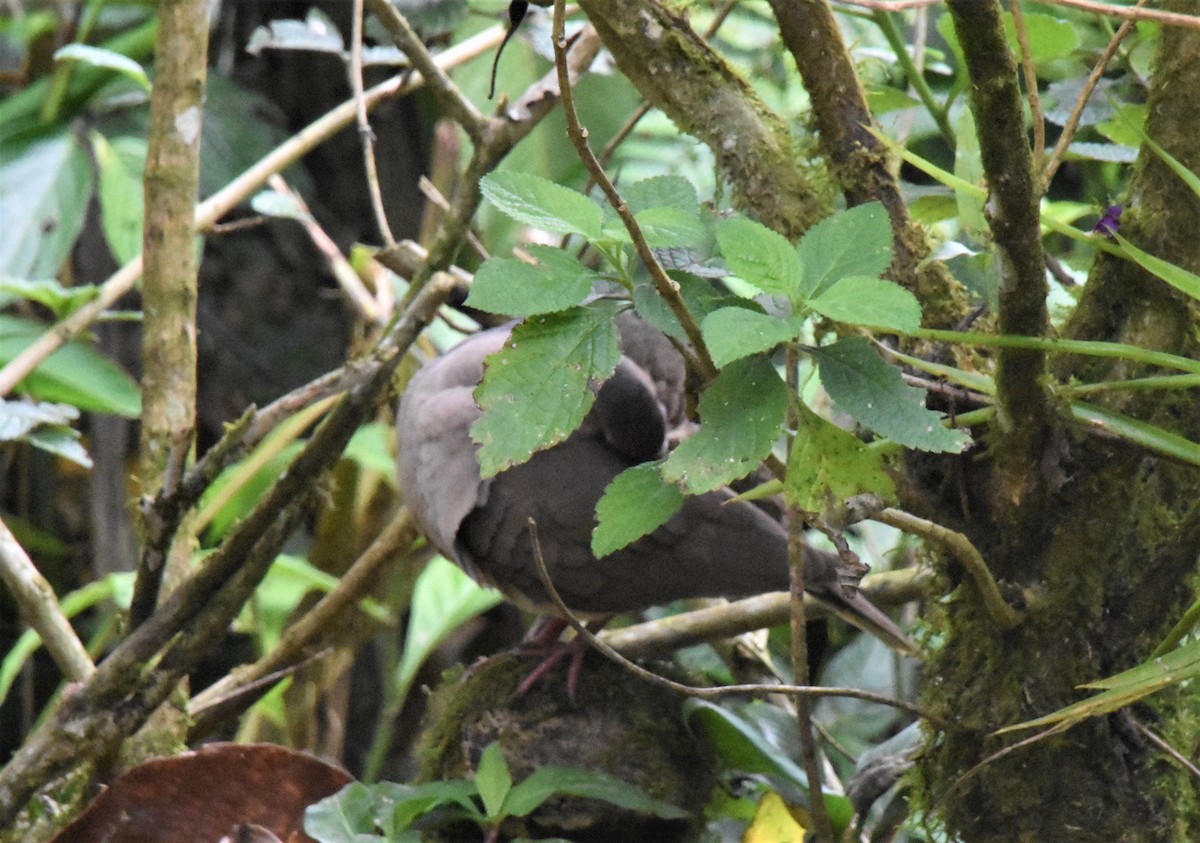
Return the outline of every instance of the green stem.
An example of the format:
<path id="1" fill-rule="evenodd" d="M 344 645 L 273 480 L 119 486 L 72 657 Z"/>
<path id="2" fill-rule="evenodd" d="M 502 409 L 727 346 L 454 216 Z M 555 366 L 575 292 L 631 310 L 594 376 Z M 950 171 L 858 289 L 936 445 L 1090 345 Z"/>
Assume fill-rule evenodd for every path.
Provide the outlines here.
<path id="1" fill-rule="evenodd" d="M 956 137 L 949 123 L 946 108 L 939 104 L 934 93 L 916 66 L 907 50 L 907 46 L 896 24 L 893 13 L 877 10 L 872 15 L 873 20 L 889 43 L 906 78 L 934 120 L 941 134 L 951 149 L 955 149 Z"/>
<path id="2" fill-rule="evenodd" d="M 1180 370 L 1193 374 L 1200 374 L 1200 362 L 1177 355 L 1149 350 L 1128 344 L 1092 341 L 1068 340 L 1015 335 L 991 335 L 947 330 L 919 329 L 907 335 L 917 338 L 980 347 L 1037 349 L 1053 353 L 1077 354 L 1096 357 L 1122 359 L 1133 362 Z"/>

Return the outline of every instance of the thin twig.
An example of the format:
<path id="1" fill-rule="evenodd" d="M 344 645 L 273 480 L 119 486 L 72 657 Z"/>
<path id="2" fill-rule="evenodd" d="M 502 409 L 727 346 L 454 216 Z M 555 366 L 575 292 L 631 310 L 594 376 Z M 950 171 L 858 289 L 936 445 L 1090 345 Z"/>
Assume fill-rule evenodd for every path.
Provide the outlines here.
<path id="1" fill-rule="evenodd" d="M 706 642 L 730 638 L 747 632 L 788 623 L 790 615 L 788 592 L 773 592 L 652 620 L 626 627 L 605 630 L 598 635 L 601 640 L 626 657 L 640 657 L 668 652 Z M 927 590 L 934 577 L 933 570 L 923 567 L 868 574 L 860 583 L 859 591 L 874 603 L 883 607 L 899 605 L 919 599 Z M 828 603 L 810 594 L 805 594 L 805 614 L 808 619 L 822 618 L 835 614 Z"/>
<path id="2" fill-rule="evenodd" d="M 67 681 L 74 682 L 84 680 L 95 671 L 93 662 L 64 614 L 51 586 L 40 573 L 4 521 L 0 518 L 0 580 L 14 600 L 20 617 L 31 626 L 39 636 Z"/>
<path id="3" fill-rule="evenodd" d="M 908 702 L 854 688 L 773 684 L 747 684 L 723 686 L 696 687 L 676 682 L 644 668 L 625 657 L 597 637 L 565 604 L 550 577 L 538 538 L 536 522 L 530 518 L 529 525 L 534 555 L 540 579 L 558 614 L 595 649 L 615 663 L 642 679 L 680 694 L 701 699 L 714 699 L 725 696 L 741 694 L 776 694 L 842 697 L 858 699 L 900 709 L 927 720 L 939 728 L 945 728 L 943 724 L 921 708 Z"/>
<path id="4" fill-rule="evenodd" d="M 677 283 L 669 278 L 647 243 L 638 223 L 591 150 L 587 140 L 587 130 L 581 125 L 573 97 L 567 61 L 567 40 L 565 36 L 564 0 L 555 0 L 553 19 L 552 38 L 563 109 L 567 124 L 568 135 L 578 155 L 594 181 L 601 189 L 629 233 L 639 257 L 649 271 L 658 292 L 678 320 L 695 352 L 701 373 L 707 381 L 717 376 L 717 369 L 706 347 L 698 325 L 683 300 Z"/>
<path id="5" fill-rule="evenodd" d="M 473 104 L 453 82 L 426 48 L 424 44 L 405 18 L 388 0 L 366 0 L 368 6 L 412 64 L 426 79 L 429 88 L 447 114 L 459 124 L 476 145 L 484 142 L 484 132 L 489 120 L 477 110 Z"/>
<path id="6" fill-rule="evenodd" d="M 1178 750 L 1173 747 L 1164 739 L 1135 717 L 1131 716 L 1127 720 L 1139 734 L 1175 761 L 1195 778 L 1200 779 L 1200 769 Z"/>
<path id="7" fill-rule="evenodd" d="M 356 118 L 366 174 L 368 190 L 372 208 L 380 234 L 386 247 L 394 246 L 395 240 L 388 221 L 378 178 L 377 164 L 374 149 L 374 134 L 369 122 L 364 96 L 363 65 L 363 44 L 364 0 L 354 0 L 352 14 L 351 50 L 349 72 L 353 98 L 356 104 Z"/>
<path id="8" fill-rule="evenodd" d="M 805 609 L 805 567 L 806 551 L 804 535 L 806 513 L 789 503 L 786 510 L 788 560 L 790 572 L 789 587 L 789 622 L 791 666 L 797 685 L 809 685 L 809 656 L 807 642 L 808 633 Z M 828 811 L 821 797 L 823 776 L 812 719 L 812 699 L 799 695 L 794 701 L 801 756 L 811 795 L 810 806 L 816 840 L 833 843 L 833 831 Z M 785 373 L 789 394 L 788 429 L 798 430 L 799 370 L 799 350 L 796 342 L 788 342 L 785 354 Z M 787 442 L 789 464 L 796 441 L 793 435 Z"/>
<path id="9" fill-rule="evenodd" d="M 1033 152 L 1034 169 L 1041 167 L 1045 150 L 1045 123 L 1038 90 L 1038 82 L 1030 48 L 1028 32 L 1023 15 L 1021 1 L 1008 3 L 1021 56 L 1021 68 L 1030 108 L 1034 142 Z"/>
<path id="10" fill-rule="evenodd" d="M 1194 29 L 1200 29 L 1200 16 L 1190 15 L 1145 8 L 1121 6 L 1089 0 L 1046 0 L 1046 5 L 1059 5 L 1081 9 L 1098 15 L 1121 18 L 1132 21 L 1148 21 Z M 891 12 L 896 12 L 936 5 L 944 0 L 838 0 L 838 4 Z"/>
<path id="11" fill-rule="evenodd" d="M 300 223 L 317 249 L 325 259 L 330 271 L 363 320 L 382 325 L 389 321 L 393 314 L 383 312 L 350 263 L 334 241 L 315 219 L 301 196 L 292 190 L 281 174 L 274 174 L 268 181 L 271 188 L 281 195 L 289 197 L 303 213 Z"/>
<path id="12" fill-rule="evenodd" d="M 966 536 L 953 530 L 894 508 L 886 508 L 872 515 L 872 519 L 936 543 L 950 551 L 967 572 L 975 584 L 986 609 L 996 624 L 1003 630 L 1012 629 L 1021 622 L 1021 614 L 1005 601 L 991 572 L 982 556 Z"/>
<path id="13" fill-rule="evenodd" d="M 410 546 L 418 535 L 410 514 L 405 510 L 391 521 L 339 580 L 338 584 L 302 616 L 289 626 L 274 648 L 254 663 L 236 670 L 194 696 L 188 708 L 197 723 L 193 728 L 200 732 L 206 731 L 209 709 L 220 708 L 222 717 L 229 714 L 225 707 L 227 698 L 241 695 L 247 686 L 254 686 L 263 679 L 304 661 L 309 655 L 309 649 L 330 637 L 339 627 L 339 619 L 348 608 L 364 597 L 377 582 L 385 565 L 393 560 L 398 550 Z"/>
<path id="14" fill-rule="evenodd" d="M 356 102 L 348 99 L 281 144 L 216 193 L 197 205 L 195 218 L 197 230 L 206 230 L 254 192 L 273 174 L 286 168 L 352 122 L 356 111 Z M 57 349 L 91 325 L 99 315 L 132 289 L 143 272 L 143 256 L 139 254 L 123 266 L 101 285 L 97 297 L 51 328 L 0 369 L 0 396 L 7 395 L 22 380 Z M 438 54 L 435 61 L 440 68 L 455 67 L 493 48 L 503 35 L 501 27 L 493 27 Z M 394 77 L 368 90 L 363 97 L 369 109 L 388 99 L 409 93 L 425 83 L 421 74 L 409 74 L 404 77 Z"/>
<path id="15" fill-rule="evenodd" d="M 1042 194 L 1046 191 L 1061 164 L 1077 130 L 1087 103 L 1123 40 L 1134 31 L 1135 24 L 1133 20 L 1126 20 L 1117 30 L 1089 74 L 1063 127 L 1062 132 L 1051 154 L 1042 168 L 1040 178 Z M 1135 8 L 1140 9 L 1147 0 L 1140 0 Z"/>

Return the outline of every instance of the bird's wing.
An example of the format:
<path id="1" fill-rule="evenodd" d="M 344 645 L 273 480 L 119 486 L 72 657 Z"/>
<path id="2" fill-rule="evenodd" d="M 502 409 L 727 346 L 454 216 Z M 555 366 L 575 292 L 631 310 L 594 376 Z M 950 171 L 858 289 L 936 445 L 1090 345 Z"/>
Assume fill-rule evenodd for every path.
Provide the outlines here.
<path id="1" fill-rule="evenodd" d="M 630 464 L 596 438 L 578 435 L 495 477 L 486 506 L 476 509 L 463 523 L 459 536 L 459 556 L 483 570 L 485 576 L 506 592 L 524 595 L 524 602 L 546 612 L 551 604 L 539 578 L 530 521 L 536 522 L 539 548 L 557 590 L 569 608 L 584 613 L 608 613 L 636 610 L 688 597 L 746 595 L 788 587 L 786 536 L 776 523 L 752 506 L 740 502 L 728 503 L 729 493 L 717 492 L 688 499 L 681 510 L 653 533 L 598 561 L 590 551 L 596 504 L 608 483 Z"/>
<path id="2" fill-rule="evenodd" d="M 508 336 L 508 327 L 482 332 L 465 341 L 448 354 L 424 367 L 414 375 L 401 400 L 397 413 L 397 461 L 399 481 L 409 508 L 432 543 L 444 554 L 456 562 L 455 537 L 464 518 L 486 497 L 488 483 L 482 480 L 476 455 L 477 447 L 470 436 L 470 428 L 481 413 L 472 394 L 482 376 L 484 358 L 502 346 Z"/>

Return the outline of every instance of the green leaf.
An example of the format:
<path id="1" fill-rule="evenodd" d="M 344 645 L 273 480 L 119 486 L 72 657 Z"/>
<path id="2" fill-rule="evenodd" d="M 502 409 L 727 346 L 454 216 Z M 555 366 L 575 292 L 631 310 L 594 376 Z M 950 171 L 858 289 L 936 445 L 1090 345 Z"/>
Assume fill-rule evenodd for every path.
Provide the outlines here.
<path id="1" fill-rule="evenodd" d="M 996 734 L 1051 725 L 1053 732 L 1063 731 L 1086 719 L 1110 714 L 1171 685 L 1178 684 L 1200 676 L 1200 641 L 1194 640 L 1171 652 L 1113 676 L 1089 684 L 1082 687 L 1104 689 L 1101 693 L 1041 717 L 1000 729 Z"/>
<path id="2" fill-rule="evenodd" d="M 29 280 L 6 278 L 0 278 L 0 293 L 5 293 L 39 303 L 51 310 L 57 318 L 62 319 L 96 297 L 99 289 L 94 285 L 90 284 L 64 288 L 56 279 Z"/>
<path id="3" fill-rule="evenodd" d="M 245 49 L 252 55 L 257 55 L 265 49 L 300 50 L 329 53 L 341 56 L 344 50 L 344 41 L 337 27 L 325 13 L 316 8 L 310 9 L 305 20 L 291 19 L 277 19 L 258 27 L 252 32 Z"/>
<path id="4" fill-rule="evenodd" d="M 840 279 L 818 296 L 807 303 L 815 311 L 838 322 L 909 333 L 920 328 L 921 305 L 912 293 L 893 282 L 874 277 L 860 276 L 848 276 Z"/>
<path id="5" fill-rule="evenodd" d="M 395 476 L 396 466 L 394 460 L 394 430 L 391 425 L 381 422 L 372 422 L 360 427 L 351 438 L 343 453 L 343 459 L 349 459 L 363 468 L 374 472 L 395 488 L 397 484 Z"/>
<path id="6" fill-rule="evenodd" d="M 91 162 L 73 134 L 64 132 L 23 145 L 8 143 L 0 144 L 0 249 L 0 274 L 20 278 L 48 278 L 56 276 L 67 258 L 83 226 L 86 210 L 93 192 L 94 179 Z"/>
<path id="7" fill-rule="evenodd" d="M 1080 402 L 1072 402 L 1071 411 L 1073 417 L 1107 433 L 1135 443 L 1153 452 L 1194 465 L 1200 465 L 1200 445 L 1177 434 L 1099 406 Z"/>
<path id="8" fill-rule="evenodd" d="M 327 593 L 336 588 L 339 582 L 338 578 L 316 567 L 303 557 L 289 554 L 279 554 L 256 590 L 252 609 L 248 608 L 241 619 L 256 636 L 261 652 L 268 652 L 277 644 L 286 626 L 294 617 L 295 610 L 304 597 L 313 592 Z M 367 597 L 359 600 L 357 605 L 361 612 L 383 626 L 394 624 L 394 614 L 376 599 Z"/>
<path id="9" fill-rule="evenodd" d="M 695 319 L 702 321 L 710 313 L 722 307 L 745 304 L 745 299 L 718 291 L 709 280 L 682 271 L 669 271 L 668 276 L 678 284 L 685 304 Z M 644 319 L 667 334 L 683 342 L 687 342 L 687 336 L 674 314 L 659 295 L 649 277 L 637 277 L 635 281 L 633 300 L 636 311 Z"/>
<path id="10" fill-rule="evenodd" d="M 482 477 L 491 477 L 513 464 L 523 462 L 536 451 L 561 441 L 579 426 L 595 399 L 588 381 L 608 379 L 620 358 L 618 334 L 613 322 L 620 303 L 601 300 L 590 305 L 533 317 L 515 327 L 509 340 L 501 350 L 488 357 L 484 377 L 474 396 L 483 413 L 471 428 L 471 436 L 481 446 L 478 454 Z"/>
<path id="11" fill-rule="evenodd" d="M 513 781 L 499 743 L 493 741 L 483 751 L 473 780 L 483 804 L 485 813 L 489 820 L 497 820 L 506 815 L 502 811 L 505 800 L 512 788 Z"/>
<path id="12" fill-rule="evenodd" d="M 789 392 L 769 361 L 756 355 L 736 361 L 723 369 L 701 396 L 699 403 L 700 427 L 671 453 L 663 467 L 663 476 L 669 482 L 681 484 L 688 493 L 699 494 L 711 491 L 748 474 L 768 455 L 784 424 Z"/>
<path id="13" fill-rule="evenodd" d="M 799 766 L 749 724 L 732 712 L 713 703 L 693 698 L 684 702 L 684 715 L 688 724 L 701 729 L 725 766 L 737 770 L 765 775 L 785 785 L 792 792 L 804 799 L 805 806 L 811 797 L 807 784 L 807 777 Z M 825 793 L 824 800 L 836 833 L 848 827 L 853 815 L 853 808 L 846 797 Z"/>
<path id="14" fill-rule="evenodd" d="M 68 460 L 87 469 L 92 468 L 93 464 L 89 454 L 80 441 L 81 437 L 80 433 L 72 427 L 60 425 L 41 426 L 22 437 L 33 446 Z"/>
<path id="15" fill-rule="evenodd" d="M 118 366 L 81 342 L 70 342 L 61 347 L 18 384 L 17 391 L 28 393 L 40 400 L 70 404 L 83 410 L 135 418 L 140 414 L 140 392 L 137 384 Z M 0 314 L 0 366 L 5 365 L 44 333 L 43 326 Z"/>
<path id="16" fill-rule="evenodd" d="M 321 843 L 361 843 L 365 840 L 381 840 L 371 832 L 375 831 L 375 811 L 377 799 L 369 786 L 354 781 L 336 793 L 309 806 L 305 809 L 304 826 L 306 832 Z"/>
<path id="17" fill-rule="evenodd" d="M 619 474 L 605 490 L 596 507 L 597 525 L 593 533 L 591 546 L 595 557 L 601 558 L 618 550 L 655 530 L 679 510 L 685 497 L 676 485 L 666 482 L 661 475 L 661 462 L 652 462 L 631 467 Z"/>
<path id="18" fill-rule="evenodd" d="M 551 796 L 562 795 L 602 800 L 626 809 L 668 819 L 677 819 L 689 816 L 688 812 L 670 803 L 652 798 L 640 788 L 607 774 L 591 770 L 566 767 L 543 767 L 536 770 L 528 777 L 513 788 L 506 805 L 507 816 L 527 816 Z"/>
<path id="19" fill-rule="evenodd" d="M 473 799 L 479 794 L 473 782 L 458 780 L 428 782 L 416 785 L 392 785 L 387 793 L 394 806 L 391 813 L 390 822 L 392 829 L 397 830 L 410 826 L 418 819 L 436 809 L 445 806 L 456 806 L 453 815 L 481 823 L 486 820 Z"/>
<path id="20" fill-rule="evenodd" d="M 150 91 L 150 82 L 144 69 L 138 62 L 118 52 L 84 44 L 75 43 L 62 47 L 54 53 L 55 61 L 78 61 L 96 67 L 114 70 L 133 80 L 145 91 Z"/>
<path id="21" fill-rule="evenodd" d="M 732 217 L 718 223 L 715 234 L 722 254 L 731 272 L 766 293 L 773 295 L 794 296 L 798 288 L 805 269 L 796 248 L 783 236 L 759 223 L 743 217 Z"/>
<path id="22" fill-rule="evenodd" d="M 1066 21 L 1048 15 L 1025 11 L 1022 15 L 1030 56 L 1035 65 L 1039 65 L 1069 57 L 1079 45 L 1079 38 L 1074 25 Z M 1019 56 L 1019 46 L 1011 13 L 1005 12 L 1002 17 L 1005 31 L 1011 48 L 1015 54 Z"/>
<path id="23" fill-rule="evenodd" d="M 854 496 L 870 492 L 878 493 L 887 501 L 895 498 L 894 486 L 884 467 L 882 456 L 850 433 L 839 428 L 802 405 L 799 412 L 797 429 L 789 460 L 784 490 L 789 503 L 807 512 L 822 512 Z"/>
<path id="24" fill-rule="evenodd" d="M 935 452 L 961 452 L 970 441 L 965 433 L 943 427 L 940 415 L 925 408 L 923 391 L 905 384 L 898 369 L 885 363 L 864 338 L 851 338 L 812 351 L 819 365 L 821 384 L 837 405 L 861 423 L 878 433 L 906 447 Z"/>
<path id="25" fill-rule="evenodd" d="M 635 218 L 648 245 L 652 247 L 685 247 L 698 248 L 704 245 L 707 237 L 706 229 L 695 213 L 672 207 L 658 207 L 647 209 L 636 214 Z"/>
<path id="26" fill-rule="evenodd" d="M 643 211 L 654 208 L 673 208 L 687 212 L 694 218 L 699 218 L 699 204 L 695 189 L 687 179 L 679 176 L 656 176 L 639 181 L 631 185 L 622 187 L 622 197 L 631 211 L 636 215 Z"/>
<path id="27" fill-rule="evenodd" d="M 503 599 L 498 592 L 481 587 L 456 565 L 439 556 L 432 559 L 417 579 L 414 587 L 403 655 L 392 676 L 389 696 L 398 700 L 406 697 L 421 665 L 449 634 L 471 619 L 498 604 Z"/>
<path id="28" fill-rule="evenodd" d="M 552 247 L 531 245 L 526 248 L 540 261 L 537 265 L 509 258 L 490 258 L 476 272 L 466 304 L 488 312 L 516 316 L 524 316 L 559 311 L 580 304 L 591 291 L 594 283 L 599 276 L 568 253 Z"/>
<path id="29" fill-rule="evenodd" d="M 466 17 L 468 10 L 467 0 L 392 0 L 393 4 L 419 33 L 426 36 L 433 36 L 446 33 L 455 28 Z"/>
<path id="30" fill-rule="evenodd" d="M 483 195 L 494 205 L 509 216 L 519 221 L 551 233 L 560 234 L 580 234 L 589 239 L 596 239 L 602 231 L 602 209 L 588 197 L 543 178 L 527 173 L 502 171 L 492 173 L 483 178 L 480 184 Z"/>
<path id="31" fill-rule="evenodd" d="M 279 219 L 288 219 L 303 223 L 311 222 L 313 218 L 309 212 L 305 210 L 296 196 L 271 189 L 258 192 L 251 198 L 250 203 L 252 209 L 259 214 Z"/>
<path id="32" fill-rule="evenodd" d="M 1200 299 L 1200 276 L 1185 269 L 1148 253 L 1138 248 L 1118 233 L 1113 232 L 1112 236 L 1120 245 L 1128 257 L 1147 271 L 1194 299 Z"/>
<path id="33" fill-rule="evenodd" d="M 404 829 L 415 819 L 443 805 L 455 805 L 460 809 L 458 813 L 473 819 L 478 818 L 478 811 L 471 798 L 474 792 L 472 783 L 461 781 L 448 781 L 412 786 L 387 782 L 370 785 L 353 782 L 338 792 L 308 807 L 304 817 L 304 831 L 321 843 L 420 843 L 420 835 Z"/>
<path id="34" fill-rule="evenodd" d="M 124 264 L 142 252 L 144 208 L 143 201 L 143 179 L 148 145 L 144 139 L 130 136 L 120 136 L 110 140 L 95 131 L 91 137 L 99 174 L 98 193 L 101 211 L 101 221 L 106 241 L 118 263 Z"/>
<path id="35" fill-rule="evenodd" d="M 956 206 L 960 223 L 966 231 L 974 236 L 982 236 L 988 229 L 984 208 L 986 197 L 976 189 L 966 189 L 961 185 L 969 185 L 974 188 L 983 183 L 985 177 L 979 140 L 972 109 L 963 109 L 955 123 L 955 144 L 954 175 L 958 181 L 954 188 Z"/>
<path id="36" fill-rule="evenodd" d="M 721 368 L 736 360 L 758 353 L 767 351 L 782 343 L 792 340 L 798 335 L 802 325 L 800 320 L 777 317 L 745 307 L 723 307 L 705 317 L 701 325 L 702 335 L 716 365 Z"/>
<path id="37" fill-rule="evenodd" d="M 799 291 L 800 297 L 819 295 L 836 281 L 847 276 L 881 276 L 891 262 L 892 238 L 890 223 L 886 212 L 880 203 L 873 202 L 854 207 L 826 218 L 810 229 L 798 244 L 797 250 L 804 267 L 803 279 Z"/>
<path id="38" fill-rule="evenodd" d="M 1098 123 L 1095 127 L 1098 132 L 1115 145 L 1130 147 L 1136 147 L 1148 138 L 1144 129 L 1148 107 L 1144 104 L 1124 104 L 1119 106 L 1114 116 L 1109 120 Z"/>

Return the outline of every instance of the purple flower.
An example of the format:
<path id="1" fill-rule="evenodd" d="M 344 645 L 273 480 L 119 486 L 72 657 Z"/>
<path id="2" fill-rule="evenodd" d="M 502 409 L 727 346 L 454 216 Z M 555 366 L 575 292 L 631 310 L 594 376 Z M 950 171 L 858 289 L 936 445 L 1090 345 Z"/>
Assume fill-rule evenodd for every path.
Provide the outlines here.
<path id="1" fill-rule="evenodd" d="M 1092 230 L 1092 234 L 1099 234 L 1111 237 L 1118 232 L 1120 219 L 1123 208 L 1119 205 L 1110 205 L 1104 212 L 1101 217 Z"/>

